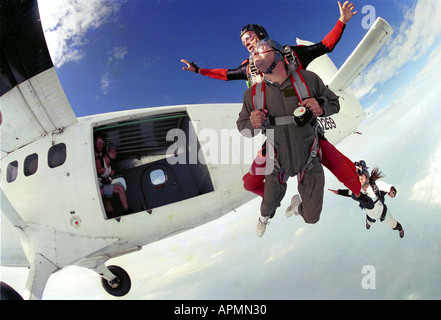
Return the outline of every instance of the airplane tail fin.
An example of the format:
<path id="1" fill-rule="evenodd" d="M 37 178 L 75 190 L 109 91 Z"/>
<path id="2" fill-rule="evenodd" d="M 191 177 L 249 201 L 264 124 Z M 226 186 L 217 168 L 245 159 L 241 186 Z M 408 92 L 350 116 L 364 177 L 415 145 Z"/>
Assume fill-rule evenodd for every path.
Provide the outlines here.
<path id="1" fill-rule="evenodd" d="M 383 18 L 378 17 L 374 24 L 342 66 L 334 75 L 330 81 L 329 84 L 330 89 L 336 92 L 345 90 L 352 82 L 366 67 L 376 55 L 380 49 L 393 34 L 393 29 Z"/>

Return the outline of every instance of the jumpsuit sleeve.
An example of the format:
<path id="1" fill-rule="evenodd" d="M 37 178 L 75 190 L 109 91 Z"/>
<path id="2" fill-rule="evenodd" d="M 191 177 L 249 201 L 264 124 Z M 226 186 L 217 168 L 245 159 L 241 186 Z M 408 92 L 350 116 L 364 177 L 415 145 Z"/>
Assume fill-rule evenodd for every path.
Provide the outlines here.
<path id="1" fill-rule="evenodd" d="M 337 194 L 343 196 L 347 197 L 351 197 L 352 196 L 352 192 L 348 189 L 338 189 L 337 192 Z"/>
<path id="2" fill-rule="evenodd" d="M 227 73 L 228 69 L 210 69 L 200 68 L 199 72 L 200 74 L 214 79 L 223 80 L 227 81 Z"/>
<path id="3" fill-rule="evenodd" d="M 359 198 L 355 197 L 355 196 L 350 190 L 346 189 L 337 189 L 337 194 L 342 196 L 349 197 L 358 202 L 359 202 L 359 206 L 362 208 L 369 209 L 369 210 L 373 209 L 375 204 L 374 203 L 372 199 L 366 195 L 362 193 L 361 194 Z"/>
<path id="4" fill-rule="evenodd" d="M 324 54 L 331 52 L 335 47 L 339 41 L 341 37 L 346 26 L 345 23 L 344 25 L 339 19 L 333 29 L 329 32 L 321 42 L 308 46 L 297 45 L 292 48 L 301 64 L 304 69 L 316 58 Z"/>
<path id="5" fill-rule="evenodd" d="M 248 60 L 245 60 L 238 68 L 234 69 L 209 69 L 201 68 L 199 72 L 200 72 L 201 75 L 208 76 L 208 77 L 220 80 L 228 81 L 233 80 L 247 80 L 247 74 Z"/>
<path id="6" fill-rule="evenodd" d="M 251 122 L 250 118 L 250 114 L 253 108 L 252 109 L 251 96 L 251 88 L 248 88 L 245 92 L 243 100 L 243 105 L 236 123 L 238 129 L 242 135 L 249 138 L 254 137 L 258 132 L 259 134 L 260 130 L 255 130 L 252 125 Z"/>
<path id="7" fill-rule="evenodd" d="M 329 32 L 321 42 L 326 46 L 329 51 L 327 52 L 332 52 L 335 47 L 341 38 L 341 37 L 346 26 L 344 23 L 339 20 L 338 20 L 336 24 L 333 29 Z"/>
<path id="8" fill-rule="evenodd" d="M 392 187 L 394 187 L 394 186 L 383 181 L 379 180 L 375 182 L 380 191 L 382 191 L 388 193 L 390 192 Z"/>

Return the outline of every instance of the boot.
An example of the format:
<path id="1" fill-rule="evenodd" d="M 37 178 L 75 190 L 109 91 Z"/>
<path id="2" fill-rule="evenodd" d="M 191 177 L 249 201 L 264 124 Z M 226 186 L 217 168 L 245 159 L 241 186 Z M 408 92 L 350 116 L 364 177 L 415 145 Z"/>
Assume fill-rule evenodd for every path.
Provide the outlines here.
<path id="1" fill-rule="evenodd" d="M 286 209 L 286 215 L 288 218 L 292 216 L 293 214 L 298 215 L 299 215 L 299 213 L 298 208 L 301 202 L 300 196 L 297 194 L 292 197 L 292 198 L 290 206 Z"/>
<path id="2" fill-rule="evenodd" d="M 264 235 L 266 228 L 266 227 L 269 223 L 269 218 L 267 215 L 266 217 L 260 216 L 258 220 L 257 229 L 256 228 L 256 233 L 258 237 L 262 237 Z"/>

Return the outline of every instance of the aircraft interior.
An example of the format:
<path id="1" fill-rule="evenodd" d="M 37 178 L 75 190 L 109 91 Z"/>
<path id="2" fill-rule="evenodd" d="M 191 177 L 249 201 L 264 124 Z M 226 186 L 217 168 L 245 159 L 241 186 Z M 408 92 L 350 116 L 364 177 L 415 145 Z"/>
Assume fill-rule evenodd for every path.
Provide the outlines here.
<path id="1" fill-rule="evenodd" d="M 146 211 L 154 215 L 154 208 L 166 205 L 208 193 L 214 190 L 207 166 L 199 161 L 195 164 L 190 161 L 191 143 L 189 137 L 197 135 L 190 133 L 193 128 L 187 112 L 175 112 L 170 114 L 166 114 L 103 125 L 94 129 L 94 135 L 102 138 L 106 144 L 113 143 L 117 149 L 117 157 L 112 162 L 112 167 L 115 171 L 114 177 L 124 177 L 127 187 L 126 193 L 129 206 L 134 212 Z M 119 197 L 115 194 L 111 199 L 104 198 L 103 203 L 108 219 L 118 217 L 124 213 Z M 179 128 L 185 135 L 185 148 L 173 148 L 178 137 L 167 140 L 167 134 Z M 174 163 L 169 159 L 177 156 L 182 160 Z M 199 142 L 197 143 L 197 152 L 200 148 Z"/>

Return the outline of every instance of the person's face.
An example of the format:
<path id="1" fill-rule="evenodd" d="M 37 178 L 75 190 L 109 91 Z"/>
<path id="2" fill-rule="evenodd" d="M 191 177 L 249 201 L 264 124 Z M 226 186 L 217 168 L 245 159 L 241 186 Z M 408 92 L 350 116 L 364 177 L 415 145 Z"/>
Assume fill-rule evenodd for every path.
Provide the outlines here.
<path id="1" fill-rule="evenodd" d="M 254 63 L 257 69 L 261 71 L 261 72 L 265 72 L 271 66 L 274 61 L 275 55 L 274 49 L 266 44 L 261 44 L 254 50 L 253 55 Z"/>
<path id="2" fill-rule="evenodd" d="M 257 35 L 252 31 L 248 31 L 241 37 L 242 43 L 248 50 L 250 52 L 252 52 L 259 41 L 259 39 Z"/>
<path id="3" fill-rule="evenodd" d="M 367 178 L 366 175 L 360 175 L 359 178 L 361 185 L 365 184 L 367 182 Z"/>
<path id="4" fill-rule="evenodd" d="M 98 151 L 102 151 L 104 145 L 104 141 L 103 140 L 99 138 L 99 139 L 96 140 L 95 144 L 96 148 Z"/>
<path id="5" fill-rule="evenodd" d="M 110 159 L 115 159 L 116 157 L 117 152 L 115 148 L 111 148 L 108 152 L 108 155 Z"/>

